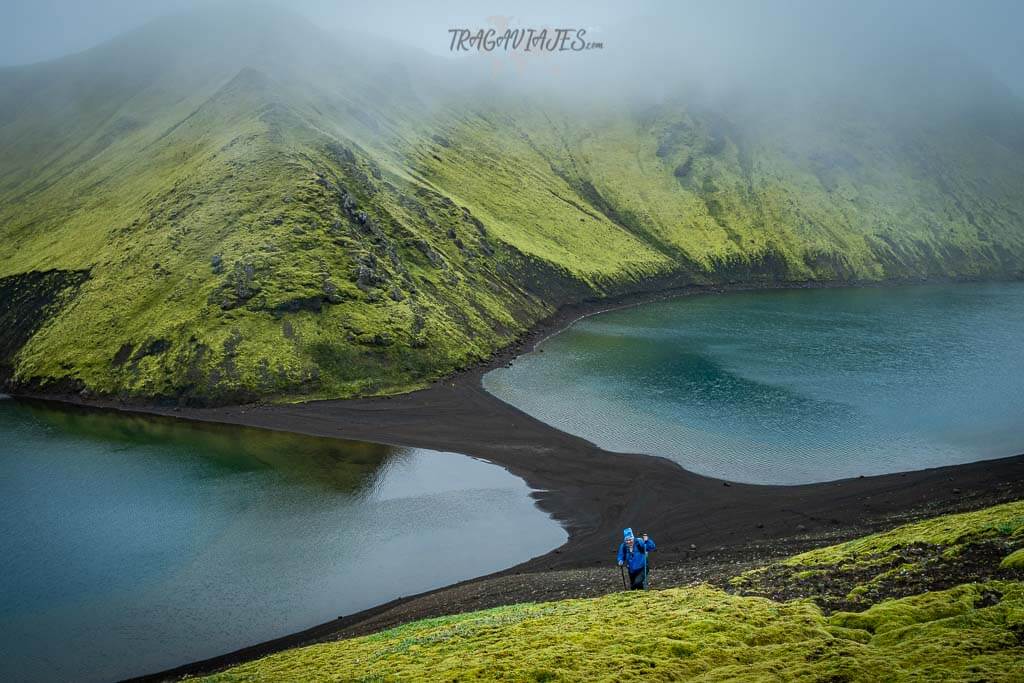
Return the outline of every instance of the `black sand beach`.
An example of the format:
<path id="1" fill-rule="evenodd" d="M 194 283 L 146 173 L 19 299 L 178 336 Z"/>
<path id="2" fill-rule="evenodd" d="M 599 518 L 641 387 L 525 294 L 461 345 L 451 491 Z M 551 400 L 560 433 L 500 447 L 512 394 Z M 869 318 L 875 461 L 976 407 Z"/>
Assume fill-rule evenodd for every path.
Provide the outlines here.
<path id="1" fill-rule="evenodd" d="M 207 672 L 298 645 L 371 632 L 412 620 L 517 602 L 597 595 L 621 588 L 612 555 L 623 526 L 650 531 L 660 544 L 652 580 L 660 588 L 702 580 L 720 583 L 753 564 L 865 534 L 917 518 L 977 508 L 1024 497 L 1024 455 L 957 466 L 799 486 L 760 486 L 729 482 L 693 474 L 664 458 L 610 452 L 542 423 L 487 393 L 480 384 L 482 375 L 578 317 L 609 307 L 634 303 L 628 300 L 568 306 L 489 363 L 410 394 L 391 397 L 213 408 L 157 407 L 63 397 L 84 407 L 146 412 L 181 418 L 464 453 L 499 464 L 537 489 L 538 504 L 566 527 L 570 537 L 564 546 L 504 571 L 418 596 L 407 597 L 285 637 L 146 677 L 154 681 Z"/>
<path id="2" fill-rule="evenodd" d="M 409 597 L 251 648 L 156 675 L 154 680 L 210 671 L 296 645 L 371 632 L 416 619 L 518 602 L 596 595 L 621 588 L 612 555 L 624 525 L 651 531 L 659 543 L 654 581 L 661 587 L 699 580 L 721 582 L 749 565 L 872 532 L 917 518 L 978 508 L 1024 497 L 1024 455 L 957 466 L 799 486 L 758 486 L 728 482 L 694 474 L 661 457 L 607 452 L 582 439 L 558 431 L 489 395 L 479 384 L 479 371 L 411 394 L 389 398 L 315 402 L 298 405 L 156 411 L 195 419 L 465 453 L 502 465 L 538 490 L 538 503 L 569 529 L 567 544 L 503 572 L 419 596 Z"/>

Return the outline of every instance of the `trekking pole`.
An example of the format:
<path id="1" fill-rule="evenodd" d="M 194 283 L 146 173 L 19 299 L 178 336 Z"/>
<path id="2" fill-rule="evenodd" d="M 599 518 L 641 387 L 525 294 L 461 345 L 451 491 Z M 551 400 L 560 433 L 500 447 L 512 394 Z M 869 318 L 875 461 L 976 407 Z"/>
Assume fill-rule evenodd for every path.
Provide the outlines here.
<path id="1" fill-rule="evenodd" d="M 643 590 L 649 590 L 648 576 L 647 569 L 647 555 L 648 553 L 645 547 L 644 560 Z"/>
<path id="2" fill-rule="evenodd" d="M 625 569 L 623 565 L 619 565 L 620 567 L 620 575 L 621 573 L 624 589 L 624 590 L 628 590 L 627 582 L 626 580 L 625 573 Z"/>

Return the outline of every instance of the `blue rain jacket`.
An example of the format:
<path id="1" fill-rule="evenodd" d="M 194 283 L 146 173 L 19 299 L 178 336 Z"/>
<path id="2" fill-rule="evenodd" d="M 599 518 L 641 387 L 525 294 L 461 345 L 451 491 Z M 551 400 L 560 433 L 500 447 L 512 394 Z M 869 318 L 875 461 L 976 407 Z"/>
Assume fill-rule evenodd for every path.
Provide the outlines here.
<path id="1" fill-rule="evenodd" d="M 649 539 L 646 542 L 639 538 L 634 539 L 634 547 L 632 551 L 628 550 L 625 542 L 621 542 L 618 552 L 617 558 L 619 562 L 624 562 L 627 568 L 631 572 L 636 572 L 642 570 L 644 566 L 646 553 L 655 550 L 656 546 L 653 540 Z"/>

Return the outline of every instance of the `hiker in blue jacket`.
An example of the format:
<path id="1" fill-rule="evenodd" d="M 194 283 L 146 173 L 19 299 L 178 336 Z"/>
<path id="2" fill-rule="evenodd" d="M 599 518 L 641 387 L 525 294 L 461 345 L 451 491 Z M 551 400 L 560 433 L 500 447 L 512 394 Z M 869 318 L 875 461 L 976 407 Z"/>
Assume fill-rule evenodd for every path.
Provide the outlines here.
<path id="1" fill-rule="evenodd" d="M 617 558 L 619 567 L 625 565 L 628 570 L 631 590 L 642 590 L 646 588 L 647 582 L 647 554 L 657 548 L 654 541 L 649 539 L 645 532 L 639 540 L 635 539 L 631 527 L 623 530 L 623 541 L 619 546 Z"/>

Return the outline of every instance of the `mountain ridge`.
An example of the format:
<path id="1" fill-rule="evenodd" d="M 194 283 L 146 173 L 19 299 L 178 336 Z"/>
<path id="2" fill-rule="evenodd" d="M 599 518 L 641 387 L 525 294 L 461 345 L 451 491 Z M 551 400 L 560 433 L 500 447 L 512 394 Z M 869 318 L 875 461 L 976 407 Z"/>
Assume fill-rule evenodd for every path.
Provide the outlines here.
<path id="1" fill-rule="evenodd" d="M 970 112 L 903 121 L 864 107 L 824 107 L 816 118 L 760 117 L 752 105 L 725 110 L 685 94 L 649 102 L 615 101 L 605 95 L 575 104 L 487 82 L 455 87 L 442 72 L 459 66 L 366 51 L 285 12 L 261 10 L 243 18 L 229 6 L 159 21 L 79 55 L 1 73 L 0 116 L 0 236 L 11 249 L 0 257 L 0 284 L 11 286 L 30 273 L 67 272 L 75 294 L 29 326 L 36 332 L 1 359 L 11 389 L 73 387 L 95 394 L 205 402 L 347 396 L 408 390 L 488 357 L 565 302 L 657 287 L 659 282 L 686 284 L 844 282 L 932 278 L 1021 277 L 1024 272 L 1024 148 L 1018 151 L 1012 125 L 1020 103 L 999 100 L 976 105 L 977 111 L 1003 111 L 990 126 Z M 5 315 L 32 317 L 11 300 Z M 192 49 L 185 44 L 198 22 L 204 26 Z"/>

